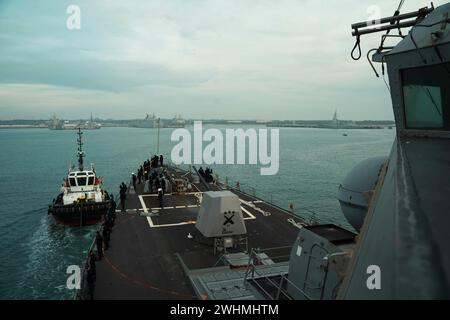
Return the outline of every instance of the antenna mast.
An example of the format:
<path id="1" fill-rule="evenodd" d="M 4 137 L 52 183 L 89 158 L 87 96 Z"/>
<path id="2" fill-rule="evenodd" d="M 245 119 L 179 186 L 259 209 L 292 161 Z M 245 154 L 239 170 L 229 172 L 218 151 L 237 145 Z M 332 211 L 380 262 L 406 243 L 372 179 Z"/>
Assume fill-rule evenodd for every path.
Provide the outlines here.
<path id="1" fill-rule="evenodd" d="M 82 139 L 82 134 L 80 126 L 77 133 L 78 135 L 77 143 L 78 141 L 78 156 L 79 170 L 82 171 L 83 171 L 83 163 L 84 153 L 82 149 L 82 144 L 83 146 Z"/>
<path id="2" fill-rule="evenodd" d="M 158 118 L 157 121 L 157 154 L 159 154 L 159 140 L 160 136 L 159 138 L 160 134 L 160 118 Z"/>

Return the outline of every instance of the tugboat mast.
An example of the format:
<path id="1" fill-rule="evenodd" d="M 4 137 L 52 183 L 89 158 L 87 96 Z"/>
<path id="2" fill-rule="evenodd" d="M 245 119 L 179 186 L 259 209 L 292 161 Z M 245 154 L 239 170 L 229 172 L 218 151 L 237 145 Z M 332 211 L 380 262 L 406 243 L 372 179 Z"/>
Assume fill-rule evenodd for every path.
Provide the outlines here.
<path id="1" fill-rule="evenodd" d="M 77 143 L 78 141 L 78 156 L 79 170 L 82 171 L 83 171 L 83 163 L 84 153 L 82 149 L 82 144 L 83 146 L 82 139 L 82 134 L 80 126 L 77 133 L 78 135 Z"/>

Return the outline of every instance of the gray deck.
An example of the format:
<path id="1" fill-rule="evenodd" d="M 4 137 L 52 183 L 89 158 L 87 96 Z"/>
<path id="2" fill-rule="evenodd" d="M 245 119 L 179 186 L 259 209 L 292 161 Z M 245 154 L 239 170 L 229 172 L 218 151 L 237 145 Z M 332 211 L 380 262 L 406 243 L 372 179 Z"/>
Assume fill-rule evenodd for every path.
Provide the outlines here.
<path id="1" fill-rule="evenodd" d="M 192 283 L 187 274 L 188 270 L 206 269 L 214 267 L 221 255 L 214 255 L 212 243 L 207 239 L 203 239 L 195 227 L 195 220 L 199 209 L 198 194 L 192 193 L 181 195 L 164 195 L 164 209 L 159 208 L 157 196 L 143 193 L 143 184 L 137 186 L 137 192 L 131 191 L 127 197 L 126 205 L 127 213 L 117 213 L 116 223 L 111 235 L 110 248 L 105 253 L 105 258 L 97 262 L 97 279 L 95 289 L 95 299 L 198 299 L 198 290 L 194 290 Z M 249 195 L 234 191 L 240 198 L 248 234 L 249 249 L 292 246 L 299 229 L 291 222 L 304 223 L 300 219 L 279 208 L 275 207 Z M 206 191 L 202 184 L 195 184 L 198 192 Z M 233 294 L 229 295 L 218 294 L 217 298 L 233 297 Z M 169 169 L 174 175 L 179 176 L 184 173 Z M 187 238 L 190 232 L 194 239 Z M 151 217 L 141 215 L 148 212 Z M 212 186 L 213 189 L 218 190 L 218 186 Z"/>

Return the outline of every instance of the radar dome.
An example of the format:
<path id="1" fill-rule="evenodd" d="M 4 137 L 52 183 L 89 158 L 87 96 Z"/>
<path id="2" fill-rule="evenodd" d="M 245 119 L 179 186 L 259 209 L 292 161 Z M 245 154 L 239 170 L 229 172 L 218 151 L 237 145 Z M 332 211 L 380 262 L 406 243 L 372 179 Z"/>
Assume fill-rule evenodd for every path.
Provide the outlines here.
<path id="1" fill-rule="evenodd" d="M 347 220 L 355 229 L 359 231 L 363 224 L 372 192 L 378 180 L 379 174 L 383 164 L 387 161 L 388 157 L 372 157 L 361 162 L 357 165 L 348 173 L 343 182 L 339 187 L 338 192 L 338 199 L 343 213 Z"/>

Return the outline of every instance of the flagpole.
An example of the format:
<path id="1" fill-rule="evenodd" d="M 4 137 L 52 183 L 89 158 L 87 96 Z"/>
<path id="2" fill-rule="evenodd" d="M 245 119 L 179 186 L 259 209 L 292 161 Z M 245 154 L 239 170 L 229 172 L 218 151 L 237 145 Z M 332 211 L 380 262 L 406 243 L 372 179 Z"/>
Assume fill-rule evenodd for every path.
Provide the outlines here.
<path id="1" fill-rule="evenodd" d="M 157 123 L 157 153 L 159 156 L 159 146 L 160 130 L 160 118 L 158 118 Z"/>

